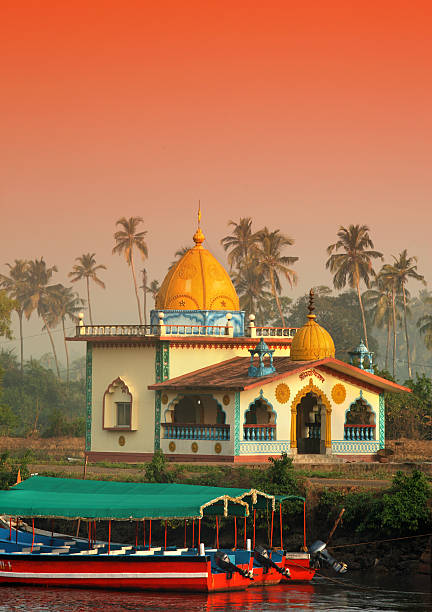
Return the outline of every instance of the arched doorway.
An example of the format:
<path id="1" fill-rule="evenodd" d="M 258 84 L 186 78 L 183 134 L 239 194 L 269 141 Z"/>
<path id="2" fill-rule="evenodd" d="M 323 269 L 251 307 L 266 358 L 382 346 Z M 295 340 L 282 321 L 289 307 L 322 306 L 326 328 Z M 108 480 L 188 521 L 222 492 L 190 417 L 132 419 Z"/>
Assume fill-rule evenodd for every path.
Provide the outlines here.
<path id="1" fill-rule="evenodd" d="M 309 384 L 299 391 L 295 397 L 291 405 L 291 448 L 297 448 L 297 454 L 326 454 L 331 451 L 331 405 L 327 397 L 318 387 L 314 385 L 311 378 Z"/>
<path id="2" fill-rule="evenodd" d="M 298 454 L 318 454 L 325 453 L 325 439 L 322 434 L 325 432 L 325 420 L 326 416 L 325 409 L 318 395 L 311 391 L 305 395 L 297 406 L 296 433 Z"/>

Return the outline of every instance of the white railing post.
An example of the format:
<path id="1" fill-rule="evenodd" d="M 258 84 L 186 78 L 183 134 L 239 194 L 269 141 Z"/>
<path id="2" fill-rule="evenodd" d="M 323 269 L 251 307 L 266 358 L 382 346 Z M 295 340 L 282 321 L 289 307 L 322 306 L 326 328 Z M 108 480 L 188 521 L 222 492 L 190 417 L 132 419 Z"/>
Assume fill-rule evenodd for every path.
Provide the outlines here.
<path id="1" fill-rule="evenodd" d="M 227 321 L 226 328 L 226 335 L 233 337 L 234 335 L 234 328 L 231 322 L 232 316 L 232 314 L 231 313 L 227 313 L 226 316 Z"/>
<path id="2" fill-rule="evenodd" d="M 78 316 L 79 320 L 78 324 L 80 329 L 79 328 L 79 333 L 80 335 L 84 335 L 85 334 L 84 323 L 83 318 L 84 320 L 84 313 L 82 312 L 80 312 Z"/>
<path id="3" fill-rule="evenodd" d="M 255 338 L 256 336 L 255 317 L 255 315 L 254 314 L 250 314 L 249 317 L 249 334 L 251 338 Z"/>
<path id="4" fill-rule="evenodd" d="M 164 324 L 164 314 L 163 312 L 159 312 L 159 335 L 162 336 L 166 335 L 166 328 Z"/>

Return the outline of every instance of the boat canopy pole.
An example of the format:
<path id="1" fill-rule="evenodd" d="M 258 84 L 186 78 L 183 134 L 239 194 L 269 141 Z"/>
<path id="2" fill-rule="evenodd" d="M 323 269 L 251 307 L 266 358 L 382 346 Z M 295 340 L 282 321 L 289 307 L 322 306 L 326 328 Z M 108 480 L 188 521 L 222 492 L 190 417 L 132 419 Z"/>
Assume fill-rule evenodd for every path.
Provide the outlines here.
<path id="1" fill-rule="evenodd" d="M 282 551 L 283 549 L 283 533 L 282 514 L 282 504 L 280 503 L 279 509 L 280 527 L 280 547 Z"/>
<path id="2" fill-rule="evenodd" d="M 149 551 L 151 548 L 151 531 L 152 525 L 152 521 L 150 518 L 149 523 Z"/>
<path id="3" fill-rule="evenodd" d="M 235 516 L 234 519 L 234 549 L 237 549 L 237 520 Z"/>
<path id="4" fill-rule="evenodd" d="M 165 519 L 165 525 L 164 542 L 164 548 L 166 551 L 167 547 L 167 522 Z"/>
<path id="5" fill-rule="evenodd" d="M 305 503 L 306 503 L 304 500 L 303 507 L 303 538 L 304 542 L 303 547 L 304 545 L 304 550 L 306 550 L 306 507 Z"/>
<path id="6" fill-rule="evenodd" d="M 33 552 L 35 536 L 34 518 L 32 518 L 32 539 L 31 552 Z"/>
<path id="7" fill-rule="evenodd" d="M 195 540 L 195 519 L 193 519 L 192 522 L 192 548 L 194 548 Z"/>
<path id="8" fill-rule="evenodd" d="M 273 536 L 274 518 L 274 510 L 272 510 L 271 519 L 271 525 L 270 542 L 270 548 L 272 548 L 273 544 Z"/>
<path id="9" fill-rule="evenodd" d="M 219 526 L 218 517 L 216 514 L 216 548 L 219 549 Z"/>
<path id="10" fill-rule="evenodd" d="M 110 554 L 111 535 L 111 520 L 109 520 L 108 533 L 108 554 Z"/>
<path id="11" fill-rule="evenodd" d="M 201 519 L 198 519 L 198 549 L 201 542 Z"/>
<path id="12" fill-rule="evenodd" d="M 255 549 L 256 533 L 256 509 L 254 509 L 253 524 L 253 549 Z"/>
<path id="13" fill-rule="evenodd" d="M 185 518 L 184 523 L 184 548 L 188 547 L 187 546 L 187 523 Z"/>
<path id="14" fill-rule="evenodd" d="M 247 540 L 247 518 L 245 515 L 244 520 L 244 547 L 246 550 Z"/>
<path id="15" fill-rule="evenodd" d="M 138 521 L 136 521 L 135 538 L 135 549 L 137 549 L 138 545 Z"/>
<path id="16" fill-rule="evenodd" d="M 11 542 L 12 532 L 12 517 L 10 517 L 9 522 L 9 539 Z"/>
<path id="17" fill-rule="evenodd" d="M 18 542 L 18 519 L 19 521 L 18 517 L 15 518 L 16 522 L 15 529 L 15 533 L 16 545 Z"/>

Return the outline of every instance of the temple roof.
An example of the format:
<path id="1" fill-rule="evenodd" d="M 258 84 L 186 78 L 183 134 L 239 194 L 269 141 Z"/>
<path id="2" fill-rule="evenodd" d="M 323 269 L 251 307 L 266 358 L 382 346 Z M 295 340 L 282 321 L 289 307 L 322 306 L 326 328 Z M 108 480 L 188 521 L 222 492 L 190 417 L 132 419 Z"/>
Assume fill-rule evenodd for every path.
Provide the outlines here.
<path id="1" fill-rule="evenodd" d="M 209 251 L 202 246 L 205 237 L 199 226 L 193 237 L 195 246 L 187 251 L 179 261 L 171 268 L 166 276 L 156 297 L 155 308 L 159 310 L 211 310 L 236 311 L 240 310 L 239 300 L 236 291 L 226 270 Z"/>
<path id="2" fill-rule="evenodd" d="M 236 357 L 231 359 L 190 372 L 181 376 L 148 386 L 149 390 L 222 390 L 241 391 L 266 384 L 306 370 L 316 368 L 327 371 L 331 370 L 334 376 L 349 377 L 358 381 L 359 386 L 373 387 L 374 391 L 412 392 L 409 388 L 404 387 L 339 360 L 330 357 L 317 360 L 305 361 L 293 361 L 288 357 L 274 357 L 273 362 L 276 369 L 275 373 L 257 378 L 251 378 L 248 374 L 248 368 L 250 360 L 248 357 Z"/>

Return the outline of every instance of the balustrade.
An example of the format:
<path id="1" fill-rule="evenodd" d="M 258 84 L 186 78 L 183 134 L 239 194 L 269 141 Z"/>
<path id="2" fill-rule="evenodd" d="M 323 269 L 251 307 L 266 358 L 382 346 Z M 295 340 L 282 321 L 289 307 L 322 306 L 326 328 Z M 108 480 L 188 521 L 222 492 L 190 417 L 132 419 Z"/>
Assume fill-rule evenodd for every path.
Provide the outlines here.
<path id="1" fill-rule="evenodd" d="M 297 331 L 298 328 L 276 327 L 270 327 L 256 326 L 255 328 L 257 337 L 293 337 Z"/>
<path id="2" fill-rule="evenodd" d="M 344 427 L 344 440 L 352 441 L 356 441 L 365 440 L 367 441 L 375 439 L 375 433 L 376 425 L 367 425 L 361 424 L 357 425 L 345 424 Z"/>
<path id="3" fill-rule="evenodd" d="M 227 330 L 226 326 L 216 325 L 201 325 L 198 324 L 194 325 L 165 325 L 165 335 L 179 335 L 222 336 L 227 335 Z"/>
<path id="4" fill-rule="evenodd" d="M 243 426 L 244 432 L 244 440 L 249 441 L 271 441 L 276 439 L 276 425 L 272 424 L 268 424 L 264 425 L 261 424 L 253 425 L 248 424 Z"/>
<path id="5" fill-rule="evenodd" d="M 187 440 L 212 440 L 225 441 L 230 439 L 230 425 L 222 424 L 203 424 L 181 423 L 160 423 L 164 431 L 164 439 Z"/>

